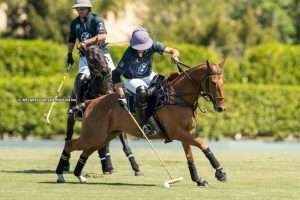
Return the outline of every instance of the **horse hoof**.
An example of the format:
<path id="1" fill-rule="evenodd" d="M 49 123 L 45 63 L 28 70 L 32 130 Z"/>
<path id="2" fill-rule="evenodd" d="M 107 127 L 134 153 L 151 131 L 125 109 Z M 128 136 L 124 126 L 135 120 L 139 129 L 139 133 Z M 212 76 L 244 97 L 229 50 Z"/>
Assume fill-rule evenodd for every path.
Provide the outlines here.
<path id="1" fill-rule="evenodd" d="M 136 176 L 143 176 L 144 175 L 143 172 L 139 171 L 135 171 L 134 174 Z"/>
<path id="2" fill-rule="evenodd" d="M 55 182 L 60 183 L 65 183 L 66 182 L 64 178 L 63 174 L 57 174 L 57 181 Z"/>
<path id="3" fill-rule="evenodd" d="M 217 169 L 215 173 L 215 177 L 218 178 L 216 179 L 222 182 L 225 182 L 227 178 L 226 176 L 227 176 L 225 172 L 224 173 L 223 168 L 219 168 L 221 169 Z"/>
<path id="4" fill-rule="evenodd" d="M 113 172 L 113 170 L 109 171 L 104 171 L 103 174 L 106 175 L 111 175 Z"/>
<path id="5" fill-rule="evenodd" d="M 86 183 L 87 181 L 87 180 L 84 176 L 80 175 L 81 176 L 77 176 L 78 179 L 80 183 Z"/>
<path id="6" fill-rule="evenodd" d="M 197 186 L 204 187 L 208 187 L 208 183 L 205 179 L 201 179 L 197 181 Z"/>

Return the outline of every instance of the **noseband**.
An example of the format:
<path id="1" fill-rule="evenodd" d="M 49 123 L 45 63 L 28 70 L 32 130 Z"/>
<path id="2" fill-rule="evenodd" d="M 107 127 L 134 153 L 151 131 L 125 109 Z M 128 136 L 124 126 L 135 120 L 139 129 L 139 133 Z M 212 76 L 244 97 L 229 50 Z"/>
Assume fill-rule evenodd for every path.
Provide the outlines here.
<path id="1" fill-rule="evenodd" d="M 197 92 L 196 93 L 184 94 L 187 95 L 192 95 L 196 94 L 197 95 L 197 99 L 201 96 L 207 100 L 208 100 L 214 103 L 215 104 L 217 99 L 221 100 L 225 98 L 221 96 L 218 96 L 214 98 L 213 97 L 211 94 L 210 88 L 209 86 L 210 80 L 208 79 L 212 76 L 217 75 L 221 75 L 223 74 L 222 70 L 220 70 L 217 72 L 207 72 L 207 74 L 200 80 L 200 84 L 194 79 L 192 78 L 188 72 L 181 69 L 179 65 L 181 65 L 189 69 L 193 68 L 180 62 L 176 62 L 176 64 L 180 72 L 182 72 L 184 76 L 188 78 L 191 81 L 192 85 Z M 195 105 L 196 108 L 198 103 L 198 102 L 196 102 Z M 204 83 L 204 88 L 202 83 Z"/>

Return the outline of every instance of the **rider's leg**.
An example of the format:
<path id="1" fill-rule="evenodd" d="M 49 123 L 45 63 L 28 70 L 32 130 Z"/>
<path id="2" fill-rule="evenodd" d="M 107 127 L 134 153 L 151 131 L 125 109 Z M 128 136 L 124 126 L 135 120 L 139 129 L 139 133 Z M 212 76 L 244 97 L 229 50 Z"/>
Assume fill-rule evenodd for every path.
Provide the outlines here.
<path id="1" fill-rule="evenodd" d="M 140 126 L 143 126 L 146 122 L 146 117 L 147 119 L 146 113 L 148 105 L 147 99 L 148 95 L 147 92 L 148 92 L 147 87 L 143 86 L 138 86 L 136 90 L 136 113 Z"/>
<path id="2" fill-rule="evenodd" d="M 115 66 L 110 54 L 109 53 L 105 53 L 104 55 L 108 64 L 108 66 L 111 70 L 112 72 L 115 68 Z"/>
<path id="3" fill-rule="evenodd" d="M 84 107 L 85 106 L 81 105 L 82 103 L 83 102 L 84 102 L 88 86 L 88 79 L 89 79 L 88 75 L 83 73 L 79 73 L 76 78 L 75 82 L 75 86 L 76 102 L 76 106 L 74 109 L 70 109 L 73 111 L 71 112 L 75 112 L 77 116 L 82 117 L 83 112 L 82 107 Z"/>

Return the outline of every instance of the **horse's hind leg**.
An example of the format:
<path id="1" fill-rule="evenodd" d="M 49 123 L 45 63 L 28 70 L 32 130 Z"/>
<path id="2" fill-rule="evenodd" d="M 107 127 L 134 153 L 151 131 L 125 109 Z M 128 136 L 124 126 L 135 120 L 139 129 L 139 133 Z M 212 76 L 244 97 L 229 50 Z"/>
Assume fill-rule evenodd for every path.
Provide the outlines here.
<path id="1" fill-rule="evenodd" d="M 143 174 L 140 170 L 138 163 L 137 163 L 133 154 L 130 147 L 129 146 L 126 133 L 122 132 L 119 136 L 121 142 L 123 146 L 123 150 L 125 154 L 129 160 L 129 161 L 136 177 L 137 176 L 143 175 Z"/>
<path id="2" fill-rule="evenodd" d="M 86 178 L 85 177 L 80 174 L 82 174 L 82 170 L 85 165 L 88 158 L 96 149 L 97 148 L 89 148 L 91 149 L 84 150 L 80 156 L 80 157 L 77 163 L 74 171 L 74 175 L 78 178 L 81 183 L 85 183 L 86 182 Z"/>
<path id="3" fill-rule="evenodd" d="M 204 140 L 198 137 L 196 138 L 193 137 L 190 133 L 186 132 L 185 134 L 183 131 L 181 135 L 180 133 L 179 140 L 180 140 L 185 143 L 191 145 L 195 146 L 202 150 L 206 157 L 209 161 L 212 166 L 216 171 L 215 172 L 215 176 L 217 179 L 218 180 L 223 182 L 226 181 L 226 174 L 221 166 L 219 162 Z"/>
<path id="4" fill-rule="evenodd" d="M 68 113 L 67 122 L 66 136 L 65 141 L 70 141 L 72 138 L 74 131 L 74 126 L 76 121 L 75 120 L 73 116 L 69 114 Z M 70 170 L 70 166 L 69 159 L 67 159 L 66 164 L 63 170 L 65 171 L 69 171 Z M 69 111 L 74 105 L 75 107 L 76 103 L 72 101 L 69 104 Z M 74 99 L 75 97 L 75 95 L 73 91 L 72 92 L 71 99 Z M 70 158 L 70 155 L 69 156 Z"/>
<path id="5" fill-rule="evenodd" d="M 104 174 L 112 174 L 113 170 L 112 162 L 111 160 L 111 156 L 109 150 L 109 143 L 102 148 L 98 150 L 98 153 L 100 160 L 102 168 L 103 175 Z"/>
<path id="6" fill-rule="evenodd" d="M 186 158 L 192 181 L 196 182 L 198 186 L 202 186 L 206 187 L 208 184 L 208 182 L 204 179 L 203 178 L 198 176 L 197 170 L 195 165 L 193 156 L 191 146 L 184 143 L 182 143 Z"/>
<path id="7" fill-rule="evenodd" d="M 76 139 L 70 140 L 65 142 L 65 146 L 60 158 L 59 162 L 56 169 L 56 173 L 58 177 L 57 182 L 60 183 L 64 183 L 65 181 L 64 177 L 63 176 L 63 172 L 68 163 L 68 162 L 70 158 L 70 153 L 75 150 L 82 150 L 85 144 L 79 137 L 78 139 Z"/>

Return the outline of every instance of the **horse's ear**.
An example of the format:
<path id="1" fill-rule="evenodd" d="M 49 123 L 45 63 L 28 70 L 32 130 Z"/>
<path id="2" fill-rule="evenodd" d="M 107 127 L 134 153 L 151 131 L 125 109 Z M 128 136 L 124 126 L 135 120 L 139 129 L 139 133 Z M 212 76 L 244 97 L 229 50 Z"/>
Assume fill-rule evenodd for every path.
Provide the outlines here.
<path id="1" fill-rule="evenodd" d="M 226 61 L 226 57 L 219 65 L 220 68 L 223 68 Z"/>
<path id="2" fill-rule="evenodd" d="M 211 66 L 208 60 L 206 60 L 206 64 L 209 71 L 213 70 L 211 68 Z"/>

